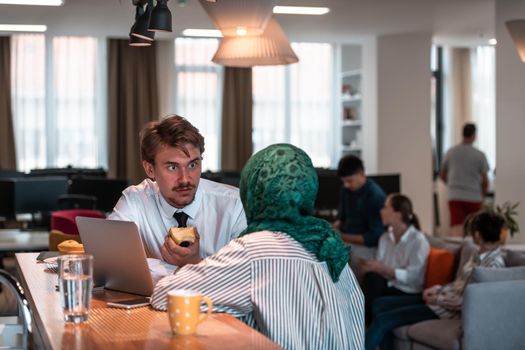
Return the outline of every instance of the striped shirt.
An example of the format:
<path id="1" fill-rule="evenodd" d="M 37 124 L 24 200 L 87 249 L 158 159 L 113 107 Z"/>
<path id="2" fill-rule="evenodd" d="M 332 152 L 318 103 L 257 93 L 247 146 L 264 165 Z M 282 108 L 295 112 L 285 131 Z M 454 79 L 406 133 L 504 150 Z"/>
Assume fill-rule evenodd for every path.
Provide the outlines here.
<path id="1" fill-rule="evenodd" d="M 452 282 L 444 286 L 438 286 L 431 287 L 437 291 L 437 298 L 435 304 L 428 305 L 440 319 L 455 319 L 460 317 L 463 301 L 463 293 L 466 286 L 470 279 L 473 269 L 478 266 L 492 268 L 496 268 L 505 267 L 505 263 L 500 248 L 496 248 L 485 252 L 481 254 L 477 253 L 472 256 L 464 265 L 460 275 Z"/>
<path id="2" fill-rule="evenodd" d="M 216 254 L 195 265 L 186 265 L 173 275 L 165 277 L 156 285 L 152 298 L 153 308 L 167 310 L 167 292 L 173 289 L 190 289 L 198 291 L 212 299 L 214 312 L 226 312 L 238 318 L 267 336 L 285 349 L 362 349 L 364 345 L 363 295 L 353 274 L 347 265 L 340 275 L 338 282 L 334 283 L 330 276 L 325 262 L 319 262 L 315 256 L 305 250 L 302 245 L 289 236 L 278 232 L 261 231 L 233 240 Z M 202 312 L 207 308 L 203 305 Z"/>

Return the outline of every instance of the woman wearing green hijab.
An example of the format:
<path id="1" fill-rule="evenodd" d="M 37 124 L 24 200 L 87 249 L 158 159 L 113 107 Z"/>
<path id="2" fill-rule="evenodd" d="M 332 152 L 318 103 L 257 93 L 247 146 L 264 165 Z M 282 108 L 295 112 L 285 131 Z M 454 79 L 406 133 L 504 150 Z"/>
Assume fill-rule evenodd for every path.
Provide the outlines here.
<path id="1" fill-rule="evenodd" d="M 167 308 L 166 294 L 173 289 L 189 289 L 196 290 L 210 297 L 214 303 L 214 311 L 230 313 L 258 330 L 286 349 L 360 349 L 364 346 L 363 333 L 363 297 L 355 278 L 347 264 L 348 252 L 337 233 L 332 230 L 327 222 L 311 216 L 318 187 L 317 175 L 309 157 L 300 149 L 288 144 L 277 144 L 268 147 L 253 155 L 245 166 L 241 174 L 240 191 L 249 227 L 238 238 L 232 241 L 217 253 L 195 265 L 186 265 L 175 274 L 164 278 L 157 284 L 152 299 L 152 306 L 163 311 Z"/>

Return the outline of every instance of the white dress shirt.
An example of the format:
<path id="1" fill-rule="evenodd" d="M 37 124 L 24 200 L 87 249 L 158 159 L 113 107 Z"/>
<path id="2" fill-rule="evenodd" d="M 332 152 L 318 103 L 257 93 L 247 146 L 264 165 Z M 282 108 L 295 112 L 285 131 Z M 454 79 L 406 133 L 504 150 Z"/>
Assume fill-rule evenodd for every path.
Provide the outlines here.
<path id="1" fill-rule="evenodd" d="M 163 244 L 169 228 L 179 226 L 173 215 L 177 211 L 184 211 L 189 217 L 186 226 L 195 226 L 200 236 L 200 256 L 204 258 L 216 253 L 221 248 L 234 239 L 247 227 L 244 211 L 237 188 L 200 178 L 194 201 L 182 209 L 173 208 L 163 197 L 160 193 L 157 183 L 148 178 L 138 185 L 128 187 L 123 193 L 112 212 L 108 218 L 114 220 L 132 221 L 136 223 L 142 238 L 147 257 L 152 258 L 162 259 L 160 249 Z"/>
<path id="2" fill-rule="evenodd" d="M 363 296 L 357 281 L 348 265 L 342 271 L 337 282 L 333 282 L 325 262 L 321 262 L 312 254 L 306 251 L 302 245 L 286 234 L 267 231 L 261 231 L 246 235 L 231 242 L 215 255 L 204 260 L 197 264 L 186 265 L 173 275 L 164 278 L 156 285 L 152 298 L 152 306 L 157 309 L 167 310 L 167 292 L 173 289 L 187 289 L 196 290 L 213 300 L 213 311 L 230 313 L 267 336 L 285 349 L 331 349 L 358 350 L 364 348 L 364 309 Z M 203 312 L 207 306 L 202 306 Z M 227 343 L 222 346 L 227 349 Z"/>
<path id="3" fill-rule="evenodd" d="M 396 244 L 393 232 L 389 231 L 384 233 L 379 240 L 377 259 L 387 266 L 395 270 L 395 280 L 388 281 L 388 285 L 407 293 L 418 293 L 422 292 L 425 280 L 427 259 L 430 250 L 430 246 L 424 234 L 411 225 L 403 234 Z"/>

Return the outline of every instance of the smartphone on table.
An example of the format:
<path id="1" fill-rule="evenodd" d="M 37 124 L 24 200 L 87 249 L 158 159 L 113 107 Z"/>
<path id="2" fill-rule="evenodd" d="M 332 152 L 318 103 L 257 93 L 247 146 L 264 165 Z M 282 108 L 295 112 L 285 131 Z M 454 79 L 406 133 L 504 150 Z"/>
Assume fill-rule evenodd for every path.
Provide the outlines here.
<path id="1" fill-rule="evenodd" d="M 124 300 L 113 302 L 107 302 L 107 306 L 110 307 L 129 309 L 147 306 L 150 304 L 150 298 L 148 297 L 139 297 L 141 298 L 137 298 Z"/>

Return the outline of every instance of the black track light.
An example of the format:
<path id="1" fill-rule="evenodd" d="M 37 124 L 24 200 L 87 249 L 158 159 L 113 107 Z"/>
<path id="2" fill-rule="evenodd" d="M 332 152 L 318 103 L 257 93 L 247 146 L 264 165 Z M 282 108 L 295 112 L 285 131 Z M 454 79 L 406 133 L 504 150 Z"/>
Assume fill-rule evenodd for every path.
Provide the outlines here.
<path id="1" fill-rule="evenodd" d="M 157 0 L 157 3 L 155 7 L 152 11 L 149 23 L 149 28 L 148 26 L 149 31 L 157 31 L 172 32 L 172 16 L 170 11 L 167 5 L 167 0 Z"/>
<path id="2" fill-rule="evenodd" d="M 148 30 L 149 21 L 153 8 L 153 0 L 148 0 L 146 9 L 139 17 L 136 21 L 131 31 L 131 35 L 132 35 L 145 40 L 153 41 L 154 39 L 155 32 Z"/>

